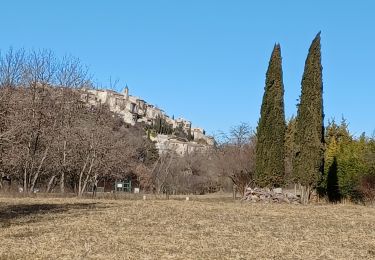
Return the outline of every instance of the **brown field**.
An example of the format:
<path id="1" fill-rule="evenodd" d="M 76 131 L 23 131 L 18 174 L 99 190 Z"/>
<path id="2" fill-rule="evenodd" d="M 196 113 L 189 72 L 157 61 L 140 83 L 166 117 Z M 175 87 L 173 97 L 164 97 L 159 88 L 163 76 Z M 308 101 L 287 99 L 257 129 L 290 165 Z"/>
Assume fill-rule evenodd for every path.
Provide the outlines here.
<path id="1" fill-rule="evenodd" d="M 228 198 L 214 197 L 193 197 L 191 201 L 154 199 L 146 200 L 98 200 L 67 198 L 4 198 L 0 199 L 0 259 L 375 259 L 375 208 L 351 205 L 313 205 L 309 206 L 285 205 L 251 204 L 232 201 Z"/>

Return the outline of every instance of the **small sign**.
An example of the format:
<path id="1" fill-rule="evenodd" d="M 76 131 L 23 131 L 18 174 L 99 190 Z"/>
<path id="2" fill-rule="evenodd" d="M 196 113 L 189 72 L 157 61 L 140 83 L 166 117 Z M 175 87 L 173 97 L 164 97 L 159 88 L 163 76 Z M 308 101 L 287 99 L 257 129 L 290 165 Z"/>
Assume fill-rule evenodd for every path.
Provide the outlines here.
<path id="1" fill-rule="evenodd" d="M 140 189 L 138 188 L 134 188 L 134 192 L 135 194 L 139 194 L 140 193 Z"/>
<path id="2" fill-rule="evenodd" d="M 118 183 L 117 186 L 117 188 L 122 188 L 123 186 L 123 184 L 122 183 Z"/>

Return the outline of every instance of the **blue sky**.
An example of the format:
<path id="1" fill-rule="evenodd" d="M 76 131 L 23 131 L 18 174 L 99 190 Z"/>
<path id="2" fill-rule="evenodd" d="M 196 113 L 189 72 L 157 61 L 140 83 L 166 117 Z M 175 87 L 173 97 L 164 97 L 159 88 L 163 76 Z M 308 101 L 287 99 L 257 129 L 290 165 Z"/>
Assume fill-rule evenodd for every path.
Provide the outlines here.
<path id="1" fill-rule="evenodd" d="M 119 90 L 127 83 L 131 93 L 163 108 L 168 114 L 188 118 L 196 125 L 206 128 L 208 133 L 215 133 L 220 130 L 226 131 L 233 126 L 245 121 L 255 128 L 257 124 L 264 87 L 266 69 L 274 43 L 279 42 L 282 48 L 285 94 L 285 105 L 287 118 L 296 113 L 296 105 L 300 92 L 300 82 L 309 45 L 318 31 L 322 31 L 322 46 L 325 113 L 326 119 L 334 117 L 339 120 L 343 116 L 348 119 L 350 130 L 357 136 L 364 131 L 371 136 L 375 128 L 374 112 L 375 84 L 373 78 L 375 71 L 375 1 L 316 0 L 308 1 L 192 0 L 186 1 L 180 0 L 86 1 L 82 0 L 48 1 L 20 1 L 14 0 L 1 2 L 0 25 L 0 49 L 5 52 L 9 47 L 31 49 L 47 48 L 52 50 L 59 56 L 70 54 L 80 58 L 83 63 L 88 65 L 95 81 L 107 86 L 110 78 L 119 80 Z"/>

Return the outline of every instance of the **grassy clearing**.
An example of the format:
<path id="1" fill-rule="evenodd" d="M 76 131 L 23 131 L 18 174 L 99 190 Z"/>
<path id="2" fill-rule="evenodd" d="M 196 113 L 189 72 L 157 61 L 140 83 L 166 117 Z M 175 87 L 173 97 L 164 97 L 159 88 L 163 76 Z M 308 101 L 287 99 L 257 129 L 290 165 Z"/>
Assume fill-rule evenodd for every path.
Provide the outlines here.
<path id="1" fill-rule="evenodd" d="M 176 200 L 108 200 L 32 198 L 0 198 L 0 259 L 129 259 L 293 259 L 368 259 L 375 258 L 375 208 L 350 205 L 340 205 L 308 206 L 251 204 L 201 197 L 201 199 L 194 198 L 190 201 Z"/>

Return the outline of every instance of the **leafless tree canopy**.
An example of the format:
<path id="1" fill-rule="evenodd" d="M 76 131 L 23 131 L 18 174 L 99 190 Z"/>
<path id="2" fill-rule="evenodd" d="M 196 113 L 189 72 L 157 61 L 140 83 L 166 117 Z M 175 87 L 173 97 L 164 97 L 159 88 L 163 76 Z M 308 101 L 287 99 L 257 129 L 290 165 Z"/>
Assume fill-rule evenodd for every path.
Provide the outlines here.
<path id="1" fill-rule="evenodd" d="M 10 179 L 26 192 L 32 192 L 38 189 L 49 192 L 53 190 L 63 192 L 68 189 L 82 195 L 88 184 L 105 177 L 119 178 L 131 172 L 147 174 L 153 161 L 147 152 L 152 145 L 144 136 L 142 128 L 127 128 L 120 119 L 105 106 L 95 107 L 89 107 L 82 101 L 79 89 L 91 84 L 87 68 L 77 59 L 67 56 L 59 60 L 49 50 L 38 50 L 27 53 L 23 50 L 17 51 L 10 49 L 7 53 L 0 56 L 0 175 Z M 148 180 L 143 180 L 146 185 Z"/>
<path id="2" fill-rule="evenodd" d="M 226 187 L 229 181 L 234 184 L 242 191 L 252 182 L 254 166 L 254 155 L 255 139 L 249 126 L 245 124 L 233 127 L 229 133 L 223 135 L 222 142 L 217 146 L 207 150 L 188 154 L 181 157 L 171 152 L 159 156 L 154 144 L 148 140 L 142 126 L 131 127 L 125 126 L 123 120 L 113 113 L 104 105 L 90 107 L 82 101 L 80 89 L 93 85 L 86 67 L 76 58 L 68 56 L 58 60 L 50 50 L 16 51 L 11 49 L 6 53 L 1 53 L 0 58 L 0 172 L 2 179 L 11 179 L 15 186 L 28 193 L 40 190 L 47 192 L 60 192 L 73 191 L 80 197 L 90 184 L 106 179 L 121 179 L 129 175 L 135 175 L 142 189 L 159 193 L 173 194 L 213 192 Z M 0 180 L 0 189 L 4 186 Z"/>
<path id="3" fill-rule="evenodd" d="M 216 159 L 217 161 L 216 166 L 220 175 L 231 179 L 234 185 L 244 194 L 246 187 L 253 184 L 254 171 L 255 167 L 255 152 L 256 138 L 249 125 L 242 123 L 241 124 L 232 128 L 228 134 L 222 134 L 221 141 L 216 151 Z"/>
<path id="4" fill-rule="evenodd" d="M 255 136 L 247 124 L 243 123 L 232 128 L 229 133 L 222 133 L 221 141 L 217 146 L 202 153 L 194 153 L 188 154 L 183 157 L 178 156 L 172 153 L 164 154 L 159 158 L 152 171 L 152 178 L 155 191 L 161 193 L 193 193 L 198 194 L 217 191 L 222 189 L 228 191 L 232 189 L 233 184 L 243 193 L 248 185 L 252 184 L 255 162 Z M 232 184 L 228 188 L 228 181 Z"/>

